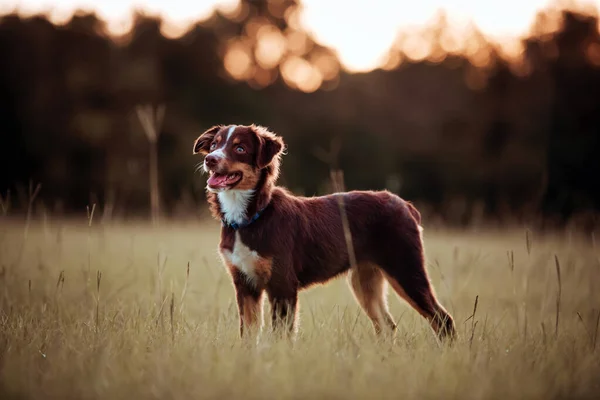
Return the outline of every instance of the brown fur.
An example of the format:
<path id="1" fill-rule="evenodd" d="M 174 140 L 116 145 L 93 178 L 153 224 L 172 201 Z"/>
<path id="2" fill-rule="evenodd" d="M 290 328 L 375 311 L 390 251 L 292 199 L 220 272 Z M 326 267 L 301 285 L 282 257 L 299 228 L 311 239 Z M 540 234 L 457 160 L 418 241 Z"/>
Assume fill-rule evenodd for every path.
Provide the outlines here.
<path id="1" fill-rule="evenodd" d="M 245 326 L 258 324 L 256 314 L 265 291 L 272 306 L 273 329 L 285 328 L 288 333 L 295 332 L 299 291 L 315 284 L 322 284 L 347 272 L 350 286 L 358 302 L 370 318 L 377 333 L 385 329 L 394 330 L 396 326 L 387 308 L 386 295 L 386 282 L 428 321 L 440 339 L 455 336 L 454 320 L 438 302 L 430 284 L 425 264 L 419 213 L 413 205 L 386 191 L 353 191 L 318 197 L 305 197 L 295 196 L 283 188 L 274 186 L 279 174 L 280 159 L 284 146 L 283 140 L 263 127 L 252 126 L 212 127 L 198 138 L 194 146 L 194 153 L 207 154 L 218 149 L 225 155 L 213 168 L 220 173 L 243 171 L 243 177 L 234 189 L 254 187 L 255 193 L 248 203 L 244 218 L 249 219 L 259 210 L 264 210 L 257 220 L 237 230 L 226 224 L 222 227 L 220 249 L 222 254 L 232 254 L 237 241 L 237 249 L 243 249 L 243 265 L 228 265 L 237 294 L 241 335 Z M 346 246 L 337 196 L 343 197 L 353 242 L 357 265 L 352 268 Z M 217 193 L 208 192 L 208 197 L 214 217 L 221 220 L 223 212 Z M 241 143 L 244 147 L 244 154 L 235 153 L 235 147 Z M 253 272 L 244 278 L 243 268 L 251 268 Z M 233 137 L 226 143 L 228 131 Z"/>
<path id="2" fill-rule="evenodd" d="M 386 302 L 387 292 L 386 281 L 383 273 L 380 268 L 373 264 L 367 263 L 356 265 L 356 268 L 351 268 L 348 273 L 348 279 L 351 288 L 358 302 L 372 321 L 376 333 L 382 332 L 382 326 L 386 325 L 392 330 L 396 329 L 396 325 L 388 310 L 387 301 Z"/>

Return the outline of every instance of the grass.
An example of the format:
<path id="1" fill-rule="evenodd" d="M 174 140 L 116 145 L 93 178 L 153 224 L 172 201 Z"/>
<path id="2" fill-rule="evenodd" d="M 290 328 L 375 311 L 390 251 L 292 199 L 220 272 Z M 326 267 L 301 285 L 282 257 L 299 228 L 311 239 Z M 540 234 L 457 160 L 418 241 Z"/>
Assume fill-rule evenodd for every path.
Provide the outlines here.
<path id="1" fill-rule="evenodd" d="M 517 398 L 521 399 L 588 398 L 600 396 L 600 344 L 598 338 L 600 311 L 600 252 L 584 239 L 564 240 L 557 236 L 543 238 L 528 231 L 495 232 L 456 232 L 428 229 L 424 232 L 430 275 L 441 302 L 455 318 L 460 336 L 454 346 L 438 346 L 426 322 L 391 292 L 389 298 L 391 311 L 399 326 L 395 338 L 376 338 L 369 321 L 356 304 L 343 278 L 300 294 L 300 332 L 294 343 L 272 338 L 266 328 L 258 344 L 239 341 L 237 313 L 231 281 L 217 258 L 218 223 L 211 221 L 153 227 L 149 224 L 100 225 L 84 219 L 78 222 L 49 221 L 27 225 L 0 219 L 0 398 L 37 399 L 99 399 L 244 398 L 251 399 L 356 398 L 385 399 L 442 398 L 446 399 Z M 265 303 L 265 317 L 271 308 Z"/>

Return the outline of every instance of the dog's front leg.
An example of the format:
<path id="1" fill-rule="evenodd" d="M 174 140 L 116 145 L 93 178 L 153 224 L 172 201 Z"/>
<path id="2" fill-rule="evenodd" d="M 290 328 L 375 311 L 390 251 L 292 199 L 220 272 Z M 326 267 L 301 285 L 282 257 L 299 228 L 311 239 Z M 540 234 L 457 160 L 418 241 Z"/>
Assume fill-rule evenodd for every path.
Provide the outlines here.
<path id="1" fill-rule="evenodd" d="M 236 298 L 238 307 L 240 332 L 240 337 L 243 338 L 247 335 L 251 337 L 258 335 L 262 329 L 263 321 L 262 309 L 263 289 L 254 287 L 248 280 L 246 276 L 236 268 L 232 268 L 231 271 L 236 292 Z"/>
<path id="2" fill-rule="evenodd" d="M 297 292 L 295 290 L 285 295 L 274 295 L 269 292 L 269 297 L 272 308 L 272 328 L 274 333 L 284 333 L 291 337 L 295 332 L 296 327 L 297 305 Z"/>

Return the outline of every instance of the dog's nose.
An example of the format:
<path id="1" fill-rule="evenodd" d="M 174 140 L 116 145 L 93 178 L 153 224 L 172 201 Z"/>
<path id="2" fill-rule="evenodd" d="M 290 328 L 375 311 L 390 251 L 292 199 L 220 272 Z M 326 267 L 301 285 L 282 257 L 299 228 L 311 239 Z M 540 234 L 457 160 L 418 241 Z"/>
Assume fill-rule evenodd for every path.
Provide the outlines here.
<path id="1" fill-rule="evenodd" d="M 205 158 L 205 163 L 208 168 L 211 168 L 215 166 L 218 162 L 218 160 L 216 156 L 212 155 L 207 155 Z"/>

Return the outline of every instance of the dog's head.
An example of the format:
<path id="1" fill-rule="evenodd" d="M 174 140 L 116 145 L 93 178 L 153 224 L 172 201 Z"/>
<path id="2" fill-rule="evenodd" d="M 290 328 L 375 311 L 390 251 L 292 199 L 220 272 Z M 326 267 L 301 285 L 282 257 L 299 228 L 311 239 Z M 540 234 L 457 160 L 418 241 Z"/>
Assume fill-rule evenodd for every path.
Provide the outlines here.
<path id="1" fill-rule="evenodd" d="M 218 125 L 211 128 L 198 137 L 194 144 L 193 154 L 205 154 L 203 169 L 210 174 L 207 184 L 207 190 L 214 192 L 224 191 L 233 189 L 242 190 L 254 189 L 259 181 L 263 170 L 266 170 L 275 180 L 279 172 L 279 160 L 284 148 L 284 143 L 282 139 L 263 127 L 254 125 L 248 126 L 233 125 L 225 126 Z"/>

